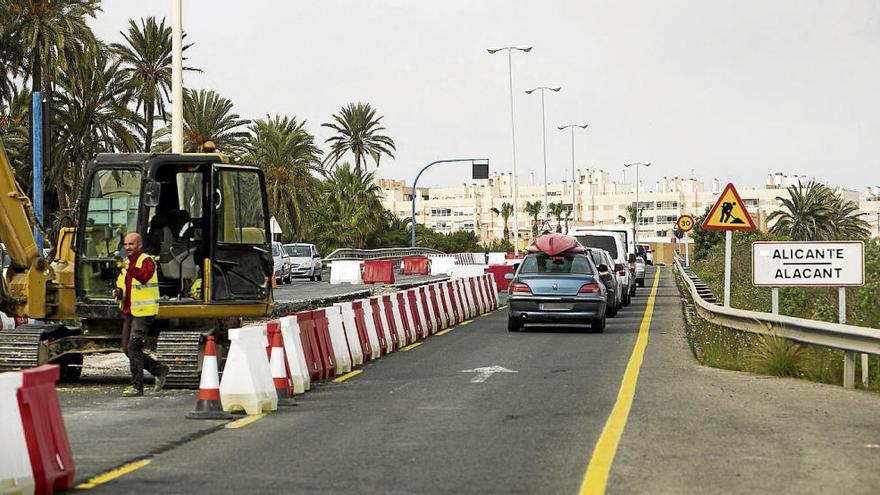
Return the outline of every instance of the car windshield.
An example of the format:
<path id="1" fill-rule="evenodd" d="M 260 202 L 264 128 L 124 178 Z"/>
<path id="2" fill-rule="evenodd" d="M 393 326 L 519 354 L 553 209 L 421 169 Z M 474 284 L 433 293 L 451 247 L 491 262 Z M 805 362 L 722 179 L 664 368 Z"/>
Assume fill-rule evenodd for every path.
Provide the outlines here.
<path id="1" fill-rule="evenodd" d="M 281 256 L 281 250 L 278 244 L 272 244 L 272 253 L 273 257 L 276 257 Z"/>
<path id="2" fill-rule="evenodd" d="M 311 257 L 311 251 L 308 246 L 285 245 L 284 248 L 287 255 L 291 257 Z"/>
<path id="3" fill-rule="evenodd" d="M 527 255 L 523 261 L 520 268 L 520 274 L 583 274 L 590 275 L 594 274 L 593 270 L 586 256 L 581 254 L 564 254 L 555 256 L 551 256 L 541 253 Z"/>
<path id="4" fill-rule="evenodd" d="M 617 250 L 617 245 L 613 236 L 603 235 L 589 235 L 587 236 L 577 236 L 577 239 L 583 246 L 602 249 L 608 251 L 612 258 L 615 259 L 619 258 Z"/>

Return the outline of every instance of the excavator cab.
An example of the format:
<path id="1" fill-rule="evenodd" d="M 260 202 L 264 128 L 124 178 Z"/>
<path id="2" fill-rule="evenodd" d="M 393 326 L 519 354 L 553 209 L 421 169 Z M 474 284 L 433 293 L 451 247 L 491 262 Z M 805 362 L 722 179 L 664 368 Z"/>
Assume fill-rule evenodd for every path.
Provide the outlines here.
<path id="1" fill-rule="evenodd" d="M 122 241 L 127 232 L 141 233 L 145 252 L 157 260 L 160 297 L 160 318 L 223 318 L 265 314 L 271 301 L 272 262 L 265 185 L 262 171 L 254 167 L 231 165 L 218 153 L 198 154 L 100 154 L 89 166 L 80 198 L 80 214 L 75 246 L 77 313 L 84 318 L 120 318 L 113 291 L 118 273 L 117 259 L 126 256 Z"/>

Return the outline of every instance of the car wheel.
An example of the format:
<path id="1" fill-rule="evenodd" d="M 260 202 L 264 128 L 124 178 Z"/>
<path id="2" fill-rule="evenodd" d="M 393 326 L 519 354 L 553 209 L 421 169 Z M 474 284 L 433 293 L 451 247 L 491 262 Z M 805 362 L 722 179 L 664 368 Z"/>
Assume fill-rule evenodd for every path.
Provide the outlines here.
<path id="1" fill-rule="evenodd" d="M 617 315 L 618 309 L 615 302 L 613 302 L 606 305 L 606 317 L 614 317 Z"/>
<path id="2" fill-rule="evenodd" d="M 321 272 L 318 272 L 318 276 L 317 274 L 316 279 L 318 281 L 322 281 L 322 276 Z"/>
<path id="3" fill-rule="evenodd" d="M 607 318 L 603 317 L 599 319 L 592 320 L 591 325 L 591 330 L 596 333 L 601 333 L 604 331 L 606 324 L 606 319 Z"/>
<path id="4" fill-rule="evenodd" d="M 522 325 L 518 320 L 514 318 L 509 316 L 508 319 L 508 331 L 511 332 L 517 332 L 521 330 L 522 326 Z"/>
<path id="5" fill-rule="evenodd" d="M 644 279 L 640 279 L 639 281 L 638 279 L 638 287 L 645 287 L 645 281 Z"/>
<path id="6" fill-rule="evenodd" d="M 628 290 L 623 296 L 623 298 L 622 302 L 624 306 L 628 306 L 631 302 L 631 297 Z"/>

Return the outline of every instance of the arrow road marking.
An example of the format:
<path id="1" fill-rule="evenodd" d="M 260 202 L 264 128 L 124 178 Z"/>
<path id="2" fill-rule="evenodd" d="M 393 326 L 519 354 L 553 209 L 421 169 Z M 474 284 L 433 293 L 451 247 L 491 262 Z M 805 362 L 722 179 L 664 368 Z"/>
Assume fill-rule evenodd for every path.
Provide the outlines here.
<path id="1" fill-rule="evenodd" d="M 470 381 L 470 383 L 483 383 L 494 374 L 499 373 L 517 373 L 517 371 L 508 369 L 497 365 L 487 367 L 483 367 L 466 370 L 461 370 L 462 373 L 477 373 Z"/>

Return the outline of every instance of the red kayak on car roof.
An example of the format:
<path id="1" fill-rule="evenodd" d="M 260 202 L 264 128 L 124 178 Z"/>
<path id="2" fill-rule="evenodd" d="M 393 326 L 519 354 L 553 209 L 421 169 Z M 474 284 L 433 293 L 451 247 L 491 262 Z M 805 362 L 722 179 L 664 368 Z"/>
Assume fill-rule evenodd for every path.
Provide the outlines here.
<path id="1" fill-rule="evenodd" d="M 536 238 L 526 249 L 529 252 L 542 252 L 550 256 L 554 256 L 566 252 L 584 252 L 584 248 L 578 242 L 574 237 L 569 236 L 558 233 L 548 233 Z"/>

